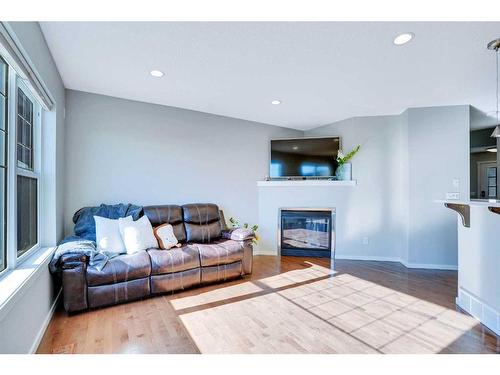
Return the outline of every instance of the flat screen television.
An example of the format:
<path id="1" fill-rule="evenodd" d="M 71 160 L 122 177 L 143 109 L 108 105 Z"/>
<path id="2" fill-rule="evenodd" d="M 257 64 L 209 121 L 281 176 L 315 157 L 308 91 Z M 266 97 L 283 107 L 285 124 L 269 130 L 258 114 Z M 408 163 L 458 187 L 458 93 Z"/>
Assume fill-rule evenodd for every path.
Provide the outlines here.
<path id="1" fill-rule="evenodd" d="M 319 178 L 330 178 L 334 176 L 337 165 L 336 160 L 337 154 L 340 147 L 340 137 L 322 137 L 320 138 L 275 139 L 271 141 L 270 178 L 306 178 L 310 177 Z"/>

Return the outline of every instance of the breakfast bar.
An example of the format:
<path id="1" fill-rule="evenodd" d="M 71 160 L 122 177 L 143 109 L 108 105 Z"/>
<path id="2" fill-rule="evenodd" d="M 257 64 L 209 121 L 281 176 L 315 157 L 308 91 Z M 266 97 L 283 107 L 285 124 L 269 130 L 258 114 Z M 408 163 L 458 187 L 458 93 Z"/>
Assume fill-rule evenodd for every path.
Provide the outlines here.
<path id="1" fill-rule="evenodd" d="M 438 202 L 457 213 L 458 237 L 458 294 L 456 301 L 458 306 L 473 316 L 498 335 L 500 334 L 500 200 L 469 200 L 465 201 L 446 200 Z M 478 279 L 478 274 L 483 276 Z"/>

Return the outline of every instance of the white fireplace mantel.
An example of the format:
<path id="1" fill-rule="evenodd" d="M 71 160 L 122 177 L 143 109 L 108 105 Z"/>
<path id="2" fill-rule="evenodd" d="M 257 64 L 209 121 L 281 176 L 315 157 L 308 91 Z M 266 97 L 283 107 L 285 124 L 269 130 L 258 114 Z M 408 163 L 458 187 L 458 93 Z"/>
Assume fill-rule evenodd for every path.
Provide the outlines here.
<path id="1" fill-rule="evenodd" d="M 354 180 L 343 181 L 335 180 L 272 180 L 268 181 L 257 181 L 257 187 L 294 187 L 317 186 L 325 187 L 348 186 L 356 186 L 358 181 Z"/>

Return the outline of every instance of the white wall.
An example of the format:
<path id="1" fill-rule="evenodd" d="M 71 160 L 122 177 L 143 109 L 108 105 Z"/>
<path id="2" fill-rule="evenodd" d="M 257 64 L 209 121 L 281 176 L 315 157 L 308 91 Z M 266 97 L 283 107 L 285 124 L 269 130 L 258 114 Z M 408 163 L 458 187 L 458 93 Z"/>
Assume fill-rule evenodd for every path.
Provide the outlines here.
<path id="1" fill-rule="evenodd" d="M 468 199 L 470 190 L 469 165 L 469 146 L 470 106 L 460 106 L 417 108 L 408 110 L 409 204 L 409 235 L 408 262 L 415 264 L 427 264 L 440 266 L 456 266 L 458 253 L 456 218 L 439 204 L 434 203 L 435 200 L 444 199 L 446 192 L 459 191 L 461 199 Z M 453 179 L 459 179 L 460 185 L 458 189 L 453 186 Z"/>
<path id="2" fill-rule="evenodd" d="M 44 136 L 52 142 L 52 147 L 46 147 L 42 152 L 42 161 L 44 168 L 45 177 L 42 183 L 46 197 L 42 215 L 44 229 L 41 235 L 41 243 L 45 246 L 55 245 L 62 236 L 63 232 L 64 176 L 64 114 L 65 93 L 63 84 L 39 26 L 37 22 L 8 22 L 37 72 L 56 101 L 56 111 L 46 113 L 42 120 Z M 57 292 L 54 287 L 45 262 L 34 272 L 28 282 L 17 291 L 15 301 L 10 303 L 8 312 L 2 311 L 0 315 L 0 353 L 26 353 L 36 348 L 36 344 L 40 337 L 50 316 Z"/>
<path id="3" fill-rule="evenodd" d="M 253 223 L 258 221 L 257 193 L 256 181 L 268 174 L 269 152 L 269 139 L 275 137 L 295 137 L 304 134 L 299 131 L 193 111 L 68 90 L 66 100 L 67 143 L 66 166 L 66 233 L 71 233 L 73 229 L 72 216 L 75 211 L 84 206 L 108 203 L 128 202 L 141 205 L 156 204 L 180 204 L 192 202 L 214 202 L 224 209 L 227 220 L 231 216 Z"/>

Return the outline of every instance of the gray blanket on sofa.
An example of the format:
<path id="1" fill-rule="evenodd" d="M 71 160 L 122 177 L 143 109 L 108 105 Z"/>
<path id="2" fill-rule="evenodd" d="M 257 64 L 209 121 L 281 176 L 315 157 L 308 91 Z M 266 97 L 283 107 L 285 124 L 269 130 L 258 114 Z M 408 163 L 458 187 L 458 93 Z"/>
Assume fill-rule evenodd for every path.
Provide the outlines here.
<path id="1" fill-rule="evenodd" d="M 62 255 L 72 253 L 82 254 L 89 257 L 89 267 L 93 267 L 100 271 L 103 269 L 109 259 L 117 254 L 108 254 L 105 252 L 99 252 L 96 248 L 95 242 L 87 240 L 76 240 L 74 241 L 65 242 L 57 246 L 52 259 L 49 265 L 49 269 L 52 274 L 58 271 L 59 261 Z"/>
<path id="2" fill-rule="evenodd" d="M 96 247 L 95 223 L 94 216 L 98 216 L 112 219 L 116 219 L 128 216 L 132 216 L 133 220 L 137 220 L 140 216 L 142 212 L 142 207 L 137 205 L 120 203 L 122 204 L 109 205 L 103 204 L 96 207 L 85 207 L 77 211 L 73 217 L 75 235 L 69 236 L 62 240 L 57 248 L 49 265 L 49 268 L 52 273 L 58 271 L 59 261 L 60 257 L 65 254 L 72 253 L 84 254 L 89 257 L 89 266 L 94 267 L 99 271 L 103 269 L 109 259 L 117 254 L 98 251 Z"/>

